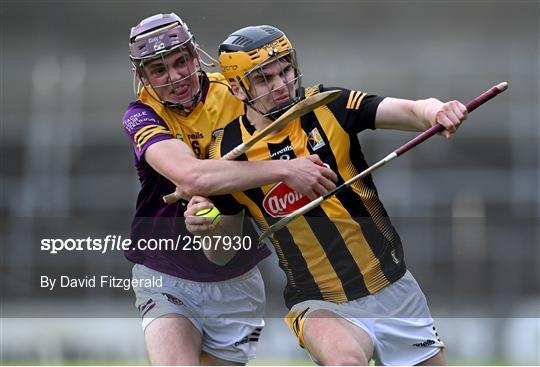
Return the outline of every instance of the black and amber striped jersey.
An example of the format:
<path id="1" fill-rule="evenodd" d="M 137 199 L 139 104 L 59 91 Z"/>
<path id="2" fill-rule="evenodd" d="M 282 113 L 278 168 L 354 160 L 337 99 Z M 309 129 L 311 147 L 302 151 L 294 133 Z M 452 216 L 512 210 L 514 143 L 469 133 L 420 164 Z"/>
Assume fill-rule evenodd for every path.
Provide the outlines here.
<path id="1" fill-rule="evenodd" d="M 367 176 L 324 202 L 318 207 L 291 222 L 287 227 L 277 232 L 272 241 L 276 249 L 280 264 L 287 277 L 285 300 L 288 308 L 301 301 L 316 299 L 341 302 L 358 298 L 374 293 L 400 278 L 406 272 L 401 242 L 378 196 L 372 177 Z M 338 176 L 340 184 L 354 176 L 368 167 L 363 155 L 357 134 L 364 129 L 373 129 L 377 107 L 384 98 L 358 91 L 342 89 L 342 95 L 335 101 L 291 122 L 279 132 L 263 139 L 238 159 L 245 160 L 291 159 L 316 153 Z M 243 205 L 263 231 L 282 217 L 309 202 L 308 198 L 292 190 L 282 182 L 277 184 L 235 193 L 226 200 L 219 200 L 215 203 L 224 214 L 231 214 Z M 211 147 L 210 158 L 219 158 L 253 135 L 256 131 L 243 115 L 227 125 Z M 306 96 L 330 89 L 319 86 L 306 89 Z"/>

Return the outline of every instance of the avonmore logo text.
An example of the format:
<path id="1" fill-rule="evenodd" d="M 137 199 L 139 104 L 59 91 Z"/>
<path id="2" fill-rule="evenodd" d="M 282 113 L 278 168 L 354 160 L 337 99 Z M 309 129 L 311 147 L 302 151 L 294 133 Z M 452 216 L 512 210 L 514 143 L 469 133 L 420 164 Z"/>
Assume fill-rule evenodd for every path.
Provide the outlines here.
<path id="1" fill-rule="evenodd" d="M 310 202 L 309 198 L 306 196 L 293 190 L 284 183 L 280 182 L 273 187 L 266 195 L 263 201 L 263 206 L 266 212 L 273 217 L 282 217 L 289 214 Z"/>

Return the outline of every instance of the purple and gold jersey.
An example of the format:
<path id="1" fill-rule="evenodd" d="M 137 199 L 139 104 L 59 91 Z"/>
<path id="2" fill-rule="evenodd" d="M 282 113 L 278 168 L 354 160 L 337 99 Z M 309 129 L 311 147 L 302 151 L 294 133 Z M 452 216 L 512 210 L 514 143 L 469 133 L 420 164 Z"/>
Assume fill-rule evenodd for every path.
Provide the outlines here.
<path id="1" fill-rule="evenodd" d="M 180 139 L 190 146 L 195 156 L 201 159 L 208 159 L 208 150 L 214 133 L 243 113 L 243 105 L 229 90 L 225 80 L 221 74 L 206 74 L 202 81 L 201 99 L 196 108 L 186 117 L 174 109 L 166 107 L 156 100 L 143 88 L 137 100 L 130 103 L 123 119 L 123 126 L 133 145 L 135 164 L 141 187 L 137 201 L 135 217 L 132 223 L 132 236 L 133 247 L 125 253 L 126 257 L 133 262 L 173 276 L 196 281 L 219 281 L 242 275 L 271 253 L 265 246 L 257 249 L 258 245 L 254 240 L 250 251 L 239 251 L 233 259 L 225 266 L 218 266 L 207 260 L 202 251 L 194 249 L 193 236 L 186 230 L 183 216 L 185 209 L 185 201 L 168 205 L 163 202 L 162 197 L 174 191 L 175 185 L 157 172 L 145 161 L 144 154 L 148 147 L 160 141 L 168 139 Z M 153 240 L 163 240 L 160 249 L 151 249 L 154 244 Z"/>
<path id="2" fill-rule="evenodd" d="M 372 294 L 402 277 L 406 270 L 400 238 L 390 221 L 382 204 L 371 176 L 367 176 L 326 200 L 319 206 L 293 221 L 285 228 L 274 234 L 273 242 L 282 268 L 287 276 L 287 284 L 284 294 L 288 308 L 302 301 L 315 299 L 336 302 L 343 302 Z M 289 159 L 316 154 L 338 175 L 338 186 L 369 167 L 363 155 L 357 135 L 362 130 L 375 128 L 375 117 L 378 105 L 384 98 L 358 91 L 342 89 L 342 94 L 337 100 L 290 122 L 280 131 L 264 138 L 237 159 L 251 161 Z M 308 198 L 294 191 L 282 182 L 233 194 L 215 203 L 223 213 L 240 205 L 248 209 L 262 232 L 283 217 L 309 202 Z M 256 132 L 244 115 L 228 125 L 217 137 L 211 148 L 211 158 L 218 158 L 234 147 L 250 138 Z M 307 96 L 327 90 L 320 86 L 306 89 Z"/>

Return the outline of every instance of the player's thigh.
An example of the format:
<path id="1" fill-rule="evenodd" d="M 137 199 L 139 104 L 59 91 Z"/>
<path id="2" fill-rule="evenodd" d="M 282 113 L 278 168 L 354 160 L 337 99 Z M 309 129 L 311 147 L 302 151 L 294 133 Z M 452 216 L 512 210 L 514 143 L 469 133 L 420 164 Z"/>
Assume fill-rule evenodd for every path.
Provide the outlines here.
<path id="1" fill-rule="evenodd" d="M 205 336 L 202 347 L 203 351 L 219 360 L 228 361 L 235 363 L 245 364 L 250 360 L 255 358 L 258 341 L 264 326 L 265 299 L 264 284 L 259 270 L 255 267 L 241 276 L 221 282 L 210 284 L 206 287 L 206 296 L 204 326 L 203 328 Z"/>
<path id="2" fill-rule="evenodd" d="M 423 366 L 446 366 L 447 362 L 444 351 L 441 349 L 437 354 L 424 361 L 419 363 L 418 365 Z"/>
<path id="3" fill-rule="evenodd" d="M 183 316 L 175 314 L 168 314 L 154 320 L 145 328 L 145 340 L 149 358 L 152 365 L 198 365 L 201 351 L 202 336 L 198 329 L 193 325 L 191 321 Z"/>
<path id="4" fill-rule="evenodd" d="M 198 364 L 201 347 L 201 341 L 202 329 L 198 321 L 200 317 L 199 312 L 203 303 L 202 296 L 197 292 L 202 284 L 196 282 L 188 281 L 159 272 L 141 265 L 137 264 L 133 267 L 133 278 L 141 280 L 149 279 L 153 277 L 162 279 L 162 284 L 158 286 L 146 286 L 134 287 L 136 298 L 136 305 L 141 317 L 149 357 L 152 364 Z M 145 284 L 142 280 L 139 284 Z"/>
<path id="5" fill-rule="evenodd" d="M 327 365 L 367 365 L 373 354 L 374 347 L 370 336 L 361 328 L 349 322 L 331 311 L 325 310 L 316 310 L 308 314 L 304 322 L 302 334 L 305 346 L 313 358 L 320 363 Z"/>
<path id="6" fill-rule="evenodd" d="M 444 356 L 441 352 L 444 348 L 444 344 L 439 337 L 425 297 L 418 284 L 411 273 L 407 271 L 403 277 L 371 296 L 369 303 L 362 303 L 362 299 L 350 303 L 363 313 L 370 312 L 375 318 L 371 335 L 376 335 L 376 352 L 382 364 L 389 365 L 415 365 L 423 361 L 437 365 L 445 363 Z M 359 320 L 352 322 L 362 322 L 363 315 L 358 314 Z M 385 310 L 384 315 L 378 310 Z"/>
<path id="7" fill-rule="evenodd" d="M 219 358 L 208 353 L 203 351 L 200 355 L 200 364 L 204 366 L 243 366 L 246 364 L 244 363 L 236 362 L 224 359 Z"/>

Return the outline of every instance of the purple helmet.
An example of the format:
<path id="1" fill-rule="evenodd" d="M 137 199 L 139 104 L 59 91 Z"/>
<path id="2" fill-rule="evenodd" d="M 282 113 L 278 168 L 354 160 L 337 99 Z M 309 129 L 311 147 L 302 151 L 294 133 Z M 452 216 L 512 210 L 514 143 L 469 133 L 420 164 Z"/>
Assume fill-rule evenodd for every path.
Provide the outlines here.
<path id="1" fill-rule="evenodd" d="M 188 113 L 195 107 L 200 96 L 200 83 L 197 76 L 200 71 L 200 62 L 195 41 L 186 24 L 175 13 L 169 14 L 156 14 L 143 20 L 131 29 L 129 46 L 130 50 L 130 58 L 139 78 L 143 83 L 144 87 L 150 86 L 154 93 L 148 93 L 168 107 L 178 107 Z M 177 52 L 182 59 L 182 65 L 193 65 L 185 70 L 180 78 L 173 79 L 165 59 L 167 55 Z M 166 73 L 166 83 L 153 84 L 145 68 L 149 63 L 160 59 Z M 160 90 L 171 90 L 187 83 L 191 83 L 190 93 L 182 99 L 170 100 L 163 96 L 164 92 L 159 93 Z"/>

